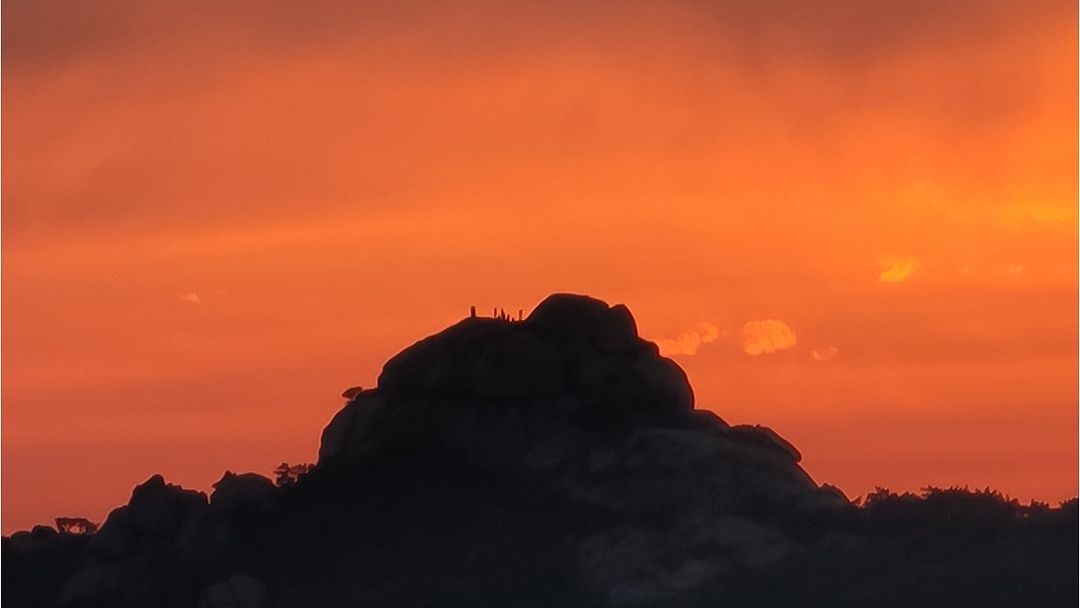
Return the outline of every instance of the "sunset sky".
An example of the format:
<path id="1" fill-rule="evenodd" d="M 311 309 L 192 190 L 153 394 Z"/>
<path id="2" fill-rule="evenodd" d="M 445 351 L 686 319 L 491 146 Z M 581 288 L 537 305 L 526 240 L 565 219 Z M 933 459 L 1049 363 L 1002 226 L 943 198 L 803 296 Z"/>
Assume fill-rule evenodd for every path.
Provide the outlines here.
<path id="1" fill-rule="evenodd" d="M 227 470 L 268 472 L 280 462 L 313 462 L 321 432 L 351 385 L 371 386 L 388 356 L 468 314 L 469 306 L 527 311 L 552 291 L 580 292 L 631 307 L 641 332 L 687 369 L 699 403 L 732 423 L 767 424 L 801 449 L 808 472 L 855 497 L 879 485 L 902 491 L 933 485 L 991 486 L 1023 500 L 1059 501 L 1078 493 L 1077 2 L 897 2 L 766 0 L 630 3 L 472 3 L 15 1 L 3 1 L 2 317 L 2 501 L 4 533 L 61 516 L 102 517 L 152 473 L 204 491 Z"/>

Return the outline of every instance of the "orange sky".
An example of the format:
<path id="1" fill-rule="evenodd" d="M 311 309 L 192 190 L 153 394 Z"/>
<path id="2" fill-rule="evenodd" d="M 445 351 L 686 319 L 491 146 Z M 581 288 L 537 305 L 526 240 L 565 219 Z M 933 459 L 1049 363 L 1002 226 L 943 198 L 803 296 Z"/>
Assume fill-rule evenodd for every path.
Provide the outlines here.
<path id="1" fill-rule="evenodd" d="M 267 472 L 281 461 L 313 461 L 320 430 L 342 403 L 338 392 L 353 384 L 371 385 L 387 356 L 467 314 L 469 305 L 528 310 L 550 291 L 575 291 L 630 305 L 642 329 L 688 370 L 701 406 L 732 422 L 768 424 L 799 447 L 810 474 L 858 496 L 880 484 L 898 490 L 940 485 L 992 486 L 1022 499 L 1060 500 L 1078 493 L 1077 10 L 1076 2 L 989 2 L 737 1 L 476 8 L 476 4 L 312 2 L 3 2 L 3 235 L 2 524 L 5 532 L 63 515 L 101 518 L 152 472 L 203 490 L 227 469 Z"/>

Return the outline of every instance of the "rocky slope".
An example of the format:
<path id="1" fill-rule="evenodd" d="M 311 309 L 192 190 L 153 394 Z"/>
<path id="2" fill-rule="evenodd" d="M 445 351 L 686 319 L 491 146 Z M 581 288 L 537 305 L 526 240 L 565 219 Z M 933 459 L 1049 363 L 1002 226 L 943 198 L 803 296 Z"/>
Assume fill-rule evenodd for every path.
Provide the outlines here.
<path id="1" fill-rule="evenodd" d="M 350 391 L 350 400 L 324 430 L 316 468 L 297 482 L 280 488 L 259 475 L 225 475 L 209 497 L 152 478 L 135 489 L 129 504 L 113 511 L 98 533 L 80 538 L 41 529 L 4 539 L 4 595 L 26 605 L 294 606 L 499 605 L 693 606 L 732 602 L 738 605 L 848 605 L 926 600 L 942 605 L 978 598 L 1041 597 L 1045 605 L 1062 599 L 1046 588 L 1075 580 L 1075 506 L 1033 518 L 998 509 L 987 520 L 981 503 L 952 498 L 953 523 L 977 523 L 962 547 L 937 547 L 933 538 L 950 538 L 956 529 L 946 527 L 911 547 L 902 543 L 945 521 L 944 516 L 895 522 L 850 504 L 837 489 L 818 485 L 799 467 L 800 452 L 768 427 L 730 426 L 714 414 L 694 409 L 694 395 L 683 371 L 639 336 L 629 310 L 581 296 L 550 296 L 522 321 L 471 317 L 404 350 L 387 362 L 374 389 Z M 987 551 L 1013 556 L 966 574 L 956 562 Z M 944 576 L 915 567 L 919 560 L 954 568 Z M 987 574 L 997 569 L 1012 576 L 1011 587 Z M 1071 541 L 1050 541 L 1072 525 Z M 929 499 L 902 513 L 925 513 Z M 988 531 L 1014 529 L 1002 539 Z"/>

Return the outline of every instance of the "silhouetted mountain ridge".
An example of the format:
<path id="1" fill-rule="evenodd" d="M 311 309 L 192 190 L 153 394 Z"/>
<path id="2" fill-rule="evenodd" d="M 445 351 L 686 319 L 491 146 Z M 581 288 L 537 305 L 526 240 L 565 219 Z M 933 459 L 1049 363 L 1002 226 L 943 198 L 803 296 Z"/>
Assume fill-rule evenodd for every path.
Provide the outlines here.
<path id="1" fill-rule="evenodd" d="M 1076 602 L 1076 502 L 1059 509 L 1024 507 L 993 493 L 933 490 L 922 496 L 876 493 L 859 509 L 834 487 L 817 485 L 798 464 L 800 452 L 768 427 L 729 425 L 711 412 L 695 410 L 693 392 L 684 372 L 639 335 L 628 309 L 583 296 L 557 294 L 543 301 L 525 320 L 471 317 L 407 348 L 387 362 L 374 389 L 349 391 L 350 400 L 323 431 L 318 463 L 310 472 L 279 488 L 262 476 L 225 474 L 210 496 L 171 485 L 157 475 L 135 489 L 128 505 L 116 509 L 93 536 L 58 535 L 43 528 L 4 539 L 4 594 L 24 605 L 109 606 L 602 605 L 616 606 L 939 605 L 1063 605 Z"/>

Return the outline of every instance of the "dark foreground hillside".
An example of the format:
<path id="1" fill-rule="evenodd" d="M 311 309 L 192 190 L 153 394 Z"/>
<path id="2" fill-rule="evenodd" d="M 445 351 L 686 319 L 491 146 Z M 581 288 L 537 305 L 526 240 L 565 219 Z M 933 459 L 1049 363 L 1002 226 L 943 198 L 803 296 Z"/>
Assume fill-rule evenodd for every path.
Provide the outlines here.
<path id="1" fill-rule="evenodd" d="M 280 487 L 262 476 L 226 474 L 209 497 L 152 478 L 135 489 L 128 504 L 113 511 L 96 534 L 59 533 L 44 526 L 3 539 L 3 600 L 11 606 L 326 606 L 1074 606 L 1077 602 L 1077 505 L 1075 499 L 1057 508 L 1021 505 L 988 491 L 930 490 L 919 496 L 877 493 L 857 507 L 834 488 L 818 485 L 801 469 L 796 448 L 764 426 L 730 426 L 713 414 L 693 409 L 693 393 L 681 369 L 640 338 L 628 309 L 577 296 L 551 296 L 523 321 L 472 317 L 403 351 L 386 364 L 376 388 L 357 392 L 324 430 L 318 462 L 312 471 Z"/>

